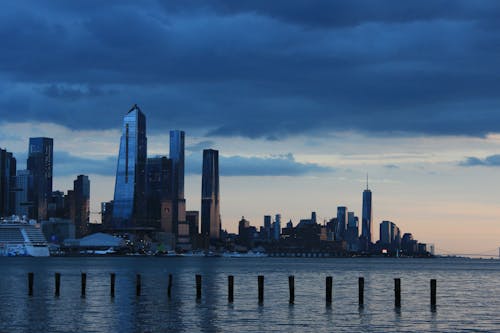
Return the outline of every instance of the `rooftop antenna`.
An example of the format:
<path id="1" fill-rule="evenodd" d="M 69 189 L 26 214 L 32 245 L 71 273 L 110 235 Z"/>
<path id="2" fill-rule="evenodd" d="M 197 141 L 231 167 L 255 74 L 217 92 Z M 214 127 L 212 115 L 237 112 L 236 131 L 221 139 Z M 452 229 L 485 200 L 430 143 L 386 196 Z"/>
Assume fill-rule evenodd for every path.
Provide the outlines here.
<path id="1" fill-rule="evenodd" d="M 366 175 L 366 189 L 369 190 L 368 177 L 368 172 Z"/>

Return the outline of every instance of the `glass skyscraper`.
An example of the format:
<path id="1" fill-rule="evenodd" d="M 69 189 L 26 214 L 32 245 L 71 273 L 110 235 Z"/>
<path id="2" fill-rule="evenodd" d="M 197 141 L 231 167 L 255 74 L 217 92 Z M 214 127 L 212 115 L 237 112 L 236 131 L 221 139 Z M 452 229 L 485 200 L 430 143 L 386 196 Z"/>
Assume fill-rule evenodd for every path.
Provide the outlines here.
<path id="1" fill-rule="evenodd" d="M 28 199 L 32 204 L 29 213 L 29 217 L 38 220 L 43 220 L 47 219 L 48 213 L 48 201 L 52 194 L 53 180 L 53 139 L 44 137 L 29 138 L 29 148 L 28 153 L 27 168 L 32 177 L 28 193 Z"/>
<path id="2" fill-rule="evenodd" d="M 172 232 L 177 235 L 180 221 L 182 223 L 186 221 L 186 214 L 184 192 L 184 181 L 185 159 L 185 131 L 173 130 L 170 133 L 170 150 L 169 157 L 172 161 L 172 179 L 171 184 L 172 206 Z"/>
<path id="3" fill-rule="evenodd" d="M 212 240 L 218 240 L 220 236 L 221 223 L 220 218 L 219 193 L 219 169 L 218 150 L 207 149 L 203 151 L 202 187 L 201 200 L 201 229 L 202 235 Z"/>
<path id="4" fill-rule="evenodd" d="M 13 154 L 3 149 L 0 149 L 0 215 L 5 217 L 14 214 L 15 210 L 15 194 L 14 190 L 15 186 L 16 164 L 16 160 L 13 156 Z"/>
<path id="5" fill-rule="evenodd" d="M 373 230 L 372 225 L 373 224 L 372 217 L 372 194 L 367 185 L 367 189 L 363 191 L 362 215 L 362 232 L 361 236 L 368 244 L 372 243 L 372 234 Z"/>
<path id="6" fill-rule="evenodd" d="M 74 216 L 72 216 L 73 223 L 75 224 L 76 237 L 80 238 L 87 235 L 88 231 L 88 227 L 90 215 L 90 181 L 87 175 L 79 175 L 76 180 L 74 180 L 73 196 L 74 204 Z"/>
<path id="7" fill-rule="evenodd" d="M 147 148 L 146 127 L 146 121 L 145 116 L 136 104 L 124 117 L 123 128 L 120 145 L 117 167 L 115 186 L 113 210 L 113 228 L 118 229 L 126 229 L 130 228 L 141 227 L 146 219 L 146 204 L 145 206 Z"/>

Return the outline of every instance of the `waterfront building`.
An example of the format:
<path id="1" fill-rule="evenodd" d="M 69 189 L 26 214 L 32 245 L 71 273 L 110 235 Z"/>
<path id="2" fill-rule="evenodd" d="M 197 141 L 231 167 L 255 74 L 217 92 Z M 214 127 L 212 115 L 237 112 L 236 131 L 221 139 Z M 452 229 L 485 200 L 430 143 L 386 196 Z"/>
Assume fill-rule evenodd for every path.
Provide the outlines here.
<path id="1" fill-rule="evenodd" d="M 264 229 L 265 237 L 263 237 L 267 240 L 269 240 L 271 239 L 272 221 L 272 217 L 269 215 L 265 215 L 264 218 Z"/>
<path id="2" fill-rule="evenodd" d="M 28 194 L 31 181 L 32 183 L 32 178 L 31 173 L 27 170 L 17 170 L 16 174 L 15 183 L 15 215 L 22 217 L 28 217 L 29 213 L 29 208 L 31 205 L 29 201 Z"/>
<path id="3" fill-rule="evenodd" d="M 102 202 L 101 205 L 101 222 L 104 229 L 112 229 L 112 216 L 113 206 L 113 202 L 112 200 L 108 202 Z"/>
<path id="4" fill-rule="evenodd" d="M 275 220 L 273 224 L 273 238 L 274 240 L 278 240 L 280 239 L 281 231 L 281 216 L 280 214 L 276 214 L 275 216 Z"/>
<path id="5" fill-rule="evenodd" d="M 359 220 L 357 216 L 355 216 L 354 212 L 348 212 L 348 219 L 346 235 L 347 247 L 349 251 L 353 252 L 357 252 L 359 249 L 358 243 L 359 231 Z"/>
<path id="6" fill-rule="evenodd" d="M 27 164 L 27 168 L 32 176 L 32 180 L 28 193 L 28 200 L 33 203 L 30 208 L 29 217 L 38 220 L 47 219 L 48 213 L 48 203 L 52 194 L 53 180 L 53 139 L 44 137 L 29 138 L 29 144 Z"/>
<path id="7" fill-rule="evenodd" d="M 195 237 L 199 234 L 199 211 L 186 211 L 186 220 L 189 224 L 190 236 L 192 240 Z"/>
<path id="8" fill-rule="evenodd" d="M 201 203 L 201 227 L 202 235 L 207 237 L 212 240 L 218 240 L 220 236 L 221 223 L 220 218 L 219 166 L 218 151 L 211 149 L 205 149 L 203 152 L 202 186 Z"/>
<path id="9" fill-rule="evenodd" d="M 372 237 L 372 222 L 373 224 L 372 217 L 372 193 L 368 187 L 368 181 L 367 183 L 367 188 L 363 191 L 362 214 L 362 234 L 361 236 L 365 245 L 369 245 L 373 242 Z"/>
<path id="10" fill-rule="evenodd" d="M 347 207 L 342 206 L 338 206 L 340 207 L 337 207 L 337 225 L 336 234 L 335 236 L 336 240 L 345 240 L 346 238 L 346 234 L 348 218 L 348 212 Z"/>
<path id="11" fill-rule="evenodd" d="M 74 180 L 73 194 L 74 206 L 73 216 L 71 216 L 71 219 L 75 225 L 76 237 L 79 238 L 86 236 L 88 233 L 90 214 L 90 182 L 88 176 L 84 175 L 79 175 L 76 180 Z"/>
<path id="12" fill-rule="evenodd" d="M 170 148 L 169 157 L 172 162 L 171 190 L 172 200 L 172 231 L 176 236 L 178 233 L 179 223 L 184 223 L 186 220 L 186 202 L 184 196 L 184 185 L 185 163 L 185 131 L 173 130 L 170 133 Z"/>
<path id="13" fill-rule="evenodd" d="M 147 201 L 147 226 L 167 232 L 172 232 L 171 217 L 163 220 L 170 222 L 162 226 L 161 224 L 162 212 L 162 205 L 171 207 L 171 188 L 170 186 L 172 174 L 172 160 L 164 156 L 147 159 L 146 177 L 147 179 L 146 193 Z M 170 210 L 168 215 L 172 214 Z"/>
<path id="14" fill-rule="evenodd" d="M 41 229 L 43 234 L 48 242 L 56 244 L 61 244 L 67 239 L 75 239 L 75 224 L 70 219 L 54 218 L 49 218 L 49 220 L 41 221 Z"/>
<path id="15" fill-rule="evenodd" d="M 113 229 L 125 229 L 141 227 L 145 217 L 146 164 L 147 154 L 146 118 L 137 105 L 134 105 L 124 117 L 122 134 L 120 144 L 117 167 L 115 186 L 113 210 Z"/>
<path id="16" fill-rule="evenodd" d="M 48 218 L 63 218 L 65 213 L 65 197 L 64 192 L 60 191 L 53 191 L 48 203 Z"/>
<path id="17" fill-rule="evenodd" d="M 0 148 L 0 217 L 6 217 L 14 214 L 16 206 L 15 187 L 16 165 L 16 159 L 14 158 L 12 153 Z"/>

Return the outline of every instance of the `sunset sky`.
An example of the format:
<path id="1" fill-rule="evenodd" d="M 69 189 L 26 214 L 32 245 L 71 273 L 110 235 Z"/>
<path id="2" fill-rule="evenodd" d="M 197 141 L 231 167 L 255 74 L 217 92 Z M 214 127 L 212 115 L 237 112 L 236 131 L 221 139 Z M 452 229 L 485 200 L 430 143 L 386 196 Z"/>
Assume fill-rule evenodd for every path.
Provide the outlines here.
<path id="1" fill-rule="evenodd" d="M 241 215 L 260 227 L 264 215 L 281 213 L 284 221 L 306 218 L 315 210 L 321 221 L 336 216 L 336 207 L 343 205 L 360 216 L 362 195 L 368 172 L 373 196 L 375 239 L 381 220 L 390 220 L 422 242 L 435 244 L 438 253 L 489 253 L 497 256 L 500 238 L 500 3 L 496 1 L 288 1 L 89 1 L 78 3 L 62 1 L 19 1 L 2 4 L 0 15 L 0 147 L 15 153 L 19 169 L 25 167 L 29 136 L 54 137 L 55 189 L 67 191 L 78 173 L 90 175 L 92 212 L 100 211 L 100 202 L 112 200 L 122 117 L 136 102 L 147 117 L 148 154 L 152 156 L 168 154 L 168 132 L 172 129 L 186 130 L 186 194 L 188 210 L 200 210 L 202 149 L 220 149 L 222 227 L 235 232 Z M 92 214 L 92 222 L 101 216 Z"/>

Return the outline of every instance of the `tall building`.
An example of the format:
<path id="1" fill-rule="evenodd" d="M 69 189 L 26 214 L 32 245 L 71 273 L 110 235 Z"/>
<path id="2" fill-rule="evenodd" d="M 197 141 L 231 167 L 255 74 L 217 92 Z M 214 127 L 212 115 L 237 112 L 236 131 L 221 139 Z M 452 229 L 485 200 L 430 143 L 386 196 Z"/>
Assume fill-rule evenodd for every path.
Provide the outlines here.
<path id="1" fill-rule="evenodd" d="M 220 219 L 219 186 L 219 167 L 218 150 L 206 149 L 203 152 L 202 188 L 201 201 L 201 227 L 202 235 L 207 236 L 213 240 L 218 240 L 220 236 L 221 223 Z"/>
<path id="2" fill-rule="evenodd" d="M 123 229 L 139 227 L 143 226 L 145 218 L 146 165 L 147 153 L 146 122 L 146 118 L 137 105 L 134 105 L 124 117 L 123 128 L 120 144 L 116 176 L 113 209 L 113 227 L 116 229 Z"/>
<path id="3" fill-rule="evenodd" d="M 274 240 L 278 240 L 280 239 L 281 231 L 281 216 L 280 214 L 276 214 L 275 217 L 275 221 L 273 225 L 273 238 Z"/>
<path id="4" fill-rule="evenodd" d="M 177 235 L 178 233 L 178 224 L 186 221 L 186 205 L 184 195 L 184 181 L 185 159 L 185 131 L 173 130 L 170 133 L 170 150 L 169 157 L 172 161 L 171 193 L 172 197 L 172 232 Z"/>
<path id="5" fill-rule="evenodd" d="M 362 215 L 362 232 L 361 236 L 364 241 L 369 244 L 373 243 L 372 236 L 373 229 L 372 226 L 373 222 L 372 219 L 372 193 L 368 187 L 368 181 L 367 184 L 367 188 L 363 192 Z"/>
<path id="6" fill-rule="evenodd" d="M 30 183 L 32 183 L 32 178 L 31 173 L 27 170 L 18 170 L 16 173 L 15 187 L 16 189 L 15 194 L 16 198 L 15 209 L 15 214 L 19 216 L 24 216 L 28 217 L 29 213 L 29 209 L 32 205 L 29 201 L 28 195 L 29 191 Z"/>
<path id="7" fill-rule="evenodd" d="M 3 149 L 0 149 L 0 215 L 5 217 L 14 214 L 16 206 L 15 199 L 15 187 L 16 165 L 16 160 L 13 156 L 13 154 Z"/>
<path id="8" fill-rule="evenodd" d="M 72 220 L 75 225 L 76 237 L 79 238 L 84 237 L 88 232 L 89 227 L 90 211 L 90 182 L 88 176 L 84 175 L 79 175 L 75 181 L 74 180 L 73 197 L 75 210 L 74 211 L 74 216 L 72 216 Z"/>
<path id="9" fill-rule="evenodd" d="M 264 218 L 264 224 L 265 238 L 266 240 L 270 240 L 271 239 L 272 221 L 272 217 L 269 215 L 265 215 Z"/>
<path id="10" fill-rule="evenodd" d="M 199 211 L 186 211 L 186 220 L 189 224 L 190 236 L 192 239 L 199 234 Z"/>
<path id="11" fill-rule="evenodd" d="M 27 169 L 31 172 L 32 179 L 28 193 L 28 199 L 34 205 L 30 208 L 29 217 L 38 220 L 46 220 L 48 215 L 48 203 L 52 194 L 53 178 L 53 139 L 44 137 L 29 138 L 29 147 L 27 165 Z"/>
<path id="12" fill-rule="evenodd" d="M 165 232 L 171 232 L 172 227 L 169 225 L 162 228 L 161 222 L 162 212 L 162 207 L 167 201 L 170 205 L 171 197 L 170 184 L 172 173 L 172 161 L 164 156 L 161 157 L 147 158 L 147 166 L 146 171 L 147 177 L 147 222 L 148 226 L 161 229 Z M 171 218 L 167 220 L 171 221 Z"/>
<path id="13" fill-rule="evenodd" d="M 339 206 L 338 208 L 337 206 L 337 225 L 336 236 L 336 240 L 345 240 L 346 238 L 346 234 L 348 219 L 348 212 L 347 207 L 343 206 Z"/>

